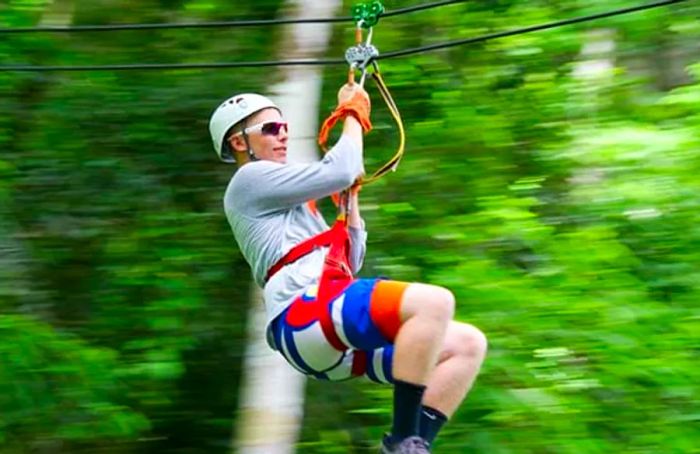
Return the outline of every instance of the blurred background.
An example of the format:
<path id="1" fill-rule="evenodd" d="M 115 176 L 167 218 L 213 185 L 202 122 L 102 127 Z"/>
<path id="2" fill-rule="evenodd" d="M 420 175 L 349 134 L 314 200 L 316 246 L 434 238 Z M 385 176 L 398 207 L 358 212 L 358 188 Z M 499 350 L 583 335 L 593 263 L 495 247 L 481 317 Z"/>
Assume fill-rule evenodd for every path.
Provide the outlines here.
<path id="1" fill-rule="evenodd" d="M 381 67 L 407 126 L 407 151 L 398 171 L 362 191 L 362 209 L 369 229 L 368 253 L 361 276 L 381 275 L 448 286 L 458 298 L 457 319 L 478 325 L 490 339 L 490 353 L 474 391 L 437 440 L 436 453 L 700 453 L 700 227 L 700 5 L 689 1 L 642 12 L 382 61 Z M 0 453 L 235 453 L 250 306 L 261 305 L 223 213 L 222 195 L 234 168 L 218 163 L 207 130 L 209 116 L 220 101 L 238 91 L 261 91 L 289 76 L 279 67 L 144 71 L 0 71 Z M 64 33 L 0 33 L 0 66 L 220 62 L 286 59 L 291 47 L 281 27 L 234 28 Z M 372 40 L 383 53 L 638 5 L 644 0 L 474 0 L 380 20 Z M 214 21 L 241 19 L 274 19 L 297 13 L 304 5 L 280 0 L 6 0 L 0 4 L 0 27 Z M 390 422 L 391 389 L 356 381 L 334 385 L 309 381 L 302 390 L 303 415 L 294 447 L 281 452 L 319 453 L 372 453 Z M 391 155 L 397 142 L 396 128 L 373 88 L 375 129 L 366 141 L 366 167 L 371 171 Z M 347 70 L 342 64 L 318 67 L 323 81 L 315 122 L 329 114 Z M 332 37 L 318 58 L 340 58 L 353 41 L 352 22 L 332 24 Z M 388 10 L 426 3 L 419 0 L 385 1 Z M 333 14 L 346 17 L 353 2 L 346 1 Z"/>

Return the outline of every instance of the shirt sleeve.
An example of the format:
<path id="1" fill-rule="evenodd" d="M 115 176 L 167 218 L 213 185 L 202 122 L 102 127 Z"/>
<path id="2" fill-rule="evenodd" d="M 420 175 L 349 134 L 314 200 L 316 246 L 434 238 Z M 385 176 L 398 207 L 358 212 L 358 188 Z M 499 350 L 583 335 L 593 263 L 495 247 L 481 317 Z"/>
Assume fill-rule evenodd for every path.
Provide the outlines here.
<path id="1" fill-rule="evenodd" d="M 363 173 L 362 148 L 347 136 L 341 136 L 340 140 L 320 161 L 301 164 L 282 164 L 270 161 L 256 161 L 245 165 L 239 170 L 242 189 L 246 196 L 247 201 L 257 213 L 264 213 L 287 209 L 311 200 L 319 199 L 343 190 L 350 186 Z"/>
<path id="2" fill-rule="evenodd" d="M 367 233 L 364 227 L 364 220 L 363 222 L 362 228 L 352 227 L 348 227 L 350 239 L 350 246 L 349 261 L 353 274 L 357 274 L 363 265 L 366 248 Z"/>

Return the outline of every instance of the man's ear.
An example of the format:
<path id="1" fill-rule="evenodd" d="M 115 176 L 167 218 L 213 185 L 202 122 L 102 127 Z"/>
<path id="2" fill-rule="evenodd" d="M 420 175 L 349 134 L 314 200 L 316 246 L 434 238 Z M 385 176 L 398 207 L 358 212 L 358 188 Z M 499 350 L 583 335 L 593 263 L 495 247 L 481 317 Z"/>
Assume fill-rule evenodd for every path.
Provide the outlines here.
<path id="1" fill-rule="evenodd" d="M 232 135 L 228 140 L 229 145 L 234 152 L 247 152 L 248 148 L 247 144 L 242 134 L 238 134 L 236 135 Z"/>

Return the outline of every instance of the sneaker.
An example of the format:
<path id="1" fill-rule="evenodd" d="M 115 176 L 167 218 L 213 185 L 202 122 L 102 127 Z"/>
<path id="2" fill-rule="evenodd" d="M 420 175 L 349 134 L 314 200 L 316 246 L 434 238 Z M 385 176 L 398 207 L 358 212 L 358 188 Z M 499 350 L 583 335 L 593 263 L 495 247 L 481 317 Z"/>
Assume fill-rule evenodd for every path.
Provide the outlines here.
<path id="1" fill-rule="evenodd" d="M 389 435 L 385 435 L 384 440 L 383 438 L 380 454 L 430 454 L 427 441 L 418 436 L 412 436 L 402 440 L 400 443 L 396 444 L 391 443 L 391 439 Z"/>

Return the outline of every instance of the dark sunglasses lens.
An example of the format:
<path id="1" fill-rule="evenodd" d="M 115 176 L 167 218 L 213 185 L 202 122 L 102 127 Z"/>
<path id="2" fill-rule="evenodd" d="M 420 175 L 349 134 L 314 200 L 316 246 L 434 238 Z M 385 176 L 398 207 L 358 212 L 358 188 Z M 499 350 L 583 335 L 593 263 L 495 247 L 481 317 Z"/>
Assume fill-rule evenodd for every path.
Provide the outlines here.
<path id="1" fill-rule="evenodd" d="M 287 128 L 286 123 L 282 122 L 270 122 L 263 125 L 261 130 L 263 134 L 268 135 L 277 135 L 282 128 L 284 128 L 286 132 Z"/>

